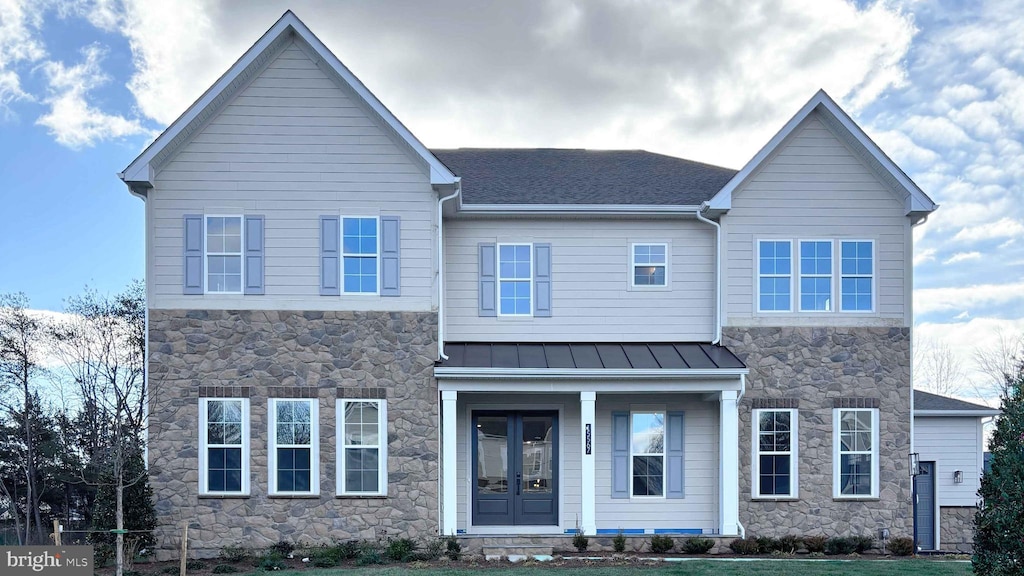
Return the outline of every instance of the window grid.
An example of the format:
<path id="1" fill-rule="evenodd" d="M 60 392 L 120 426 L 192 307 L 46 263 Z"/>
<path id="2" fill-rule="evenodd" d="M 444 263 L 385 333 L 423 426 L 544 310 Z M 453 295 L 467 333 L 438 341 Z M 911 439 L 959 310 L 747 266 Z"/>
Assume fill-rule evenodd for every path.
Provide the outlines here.
<path id="1" fill-rule="evenodd" d="M 342 453 L 339 458 L 338 494 L 381 494 L 386 492 L 383 470 L 386 465 L 386 456 L 384 448 L 386 429 L 384 402 L 379 400 L 341 400 L 340 416 Z"/>
<path id="2" fill-rule="evenodd" d="M 831 240 L 800 240 L 800 311 L 832 311 L 832 255 L 833 245 Z"/>
<path id="3" fill-rule="evenodd" d="M 754 465 L 755 475 L 753 483 L 754 498 L 794 498 L 797 493 L 797 446 L 798 440 L 797 423 L 797 411 L 789 409 L 781 410 L 759 410 L 753 410 L 753 419 L 756 424 L 754 435 Z"/>
<path id="4" fill-rule="evenodd" d="M 760 240 L 758 244 L 758 310 L 762 312 L 788 312 L 792 310 L 792 241 Z"/>
<path id="5" fill-rule="evenodd" d="M 205 233 L 204 238 L 206 266 L 206 292 L 213 293 L 238 294 L 242 293 L 242 281 L 244 260 L 242 256 L 242 216 L 225 216 L 207 215 L 205 219 Z"/>
<path id="6" fill-rule="evenodd" d="M 533 263 L 532 258 L 532 244 L 498 244 L 498 251 L 499 315 L 506 316 L 532 316 Z"/>
<path id="7" fill-rule="evenodd" d="M 874 273 L 874 242 L 869 240 L 841 241 L 841 303 L 843 311 L 871 312 L 874 308 L 873 283 Z"/>
<path id="8" fill-rule="evenodd" d="M 631 464 L 630 477 L 630 493 L 632 497 L 665 497 L 664 479 L 665 457 L 665 412 L 633 412 L 630 416 L 630 460 Z"/>
<path id="9" fill-rule="evenodd" d="M 875 497 L 877 488 L 877 409 L 838 409 L 836 417 L 837 429 L 836 453 L 837 497 Z"/>
<path id="10" fill-rule="evenodd" d="M 667 287 L 667 259 L 668 245 L 663 243 L 649 243 L 647 244 L 633 244 L 631 252 L 632 261 L 631 266 L 631 286 L 636 287 Z"/>
<path id="11" fill-rule="evenodd" d="M 317 409 L 316 400 L 310 399 L 291 400 L 279 399 L 271 399 L 271 424 L 272 454 L 273 458 L 270 472 L 273 484 L 273 493 L 293 493 L 312 494 L 318 491 Z"/>
<path id="12" fill-rule="evenodd" d="M 343 291 L 348 294 L 378 294 L 379 264 L 379 223 L 377 217 L 343 217 L 342 225 Z"/>
<path id="13" fill-rule="evenodd" d="M 248 404 L 244 399 L 201 399 L 200 405 L 203 440 L 200 471 L 202 480 L 201 492 L 217 494 L 242 494 L 248 491 L 248 469 L 246 445 L 248 441 Z"/>

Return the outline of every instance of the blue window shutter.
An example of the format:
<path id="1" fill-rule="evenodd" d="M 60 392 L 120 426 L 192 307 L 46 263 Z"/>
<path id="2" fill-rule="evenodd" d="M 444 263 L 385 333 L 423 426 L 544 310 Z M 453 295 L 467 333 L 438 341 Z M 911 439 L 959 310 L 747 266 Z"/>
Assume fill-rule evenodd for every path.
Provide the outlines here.
<path id="1" fill-rule="evenodd" d="M 684 498 L 685 475 L 684 470 L 684 412 L 667 412 L 666 439 L 666 460 L 665 473 L 666 497 L 679 499 Z"/>
<path id="2" fill-rule="evenodd" d="M 204 270 L 204 252 L 203 248 L 204 220 L 204 215 L 185 215 L 183 219 L 184 224 L 183 235 L 183 295 L 195 295 L 204 293 L 204 284 L 203 280 Z"/>
<path id="3" fill-rule="evenodd" d="M 630 472 L 629 459 L 629 412 L 612 412 L 612 480 L 611 497 L 615 499 L 629 498 L 629 476 Z"/>
<path id="4" fill-rule="evenodd" d="M 552 313 L 551 274 L 551 244 L 534 244 L 534 293 L 535 299 L 533 316 L 538 317 L 551 317 Z"/>
<path id="5" fill-rule="evenodd" d="M 380 296 L 400 296 L 400 216 L 381 216 L 381 279 Z"/>
<path id="6" fill-rule="evenodd" d="M 478 250 L 479 254 L 479 316 L 497 316 L 496 301 L 496 246 L 492 243 L 481 243 Z"/>
<path id="7" fill-rule="evenodd" d="M 245 266 L 245 279 L 244 294 L 251 295 L 261 295 L 265 294 L 264 251 L 264 215 L 247 215 L 244 219 L 244 244 Z"/>
<path id="8" fill-rule="evenodd" d="M 320 294 L 326 296 L 340 296 L 340 271 L 341 261 L 340 243 L 341 239 L 340 232 L 340 216 L 320 216 Z"/>

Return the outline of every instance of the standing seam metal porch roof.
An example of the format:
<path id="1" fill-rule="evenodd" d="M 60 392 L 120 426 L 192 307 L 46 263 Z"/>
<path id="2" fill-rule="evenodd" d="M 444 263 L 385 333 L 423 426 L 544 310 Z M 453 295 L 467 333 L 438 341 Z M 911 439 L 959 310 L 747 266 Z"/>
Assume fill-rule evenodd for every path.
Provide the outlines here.
<path id="1" fill-rule="evenodd" d="M 464 342 L 445 344 L 445 352 L 450 358 L 436 363 L 436 367 L 451 368 L 561 369 L 611 369 L 618 370 L 641 369 L 645 370 L 720 369 L 746 369 L 742 361 L 726 347 L 702 343 L 520 343 L 494 343 Z"/>

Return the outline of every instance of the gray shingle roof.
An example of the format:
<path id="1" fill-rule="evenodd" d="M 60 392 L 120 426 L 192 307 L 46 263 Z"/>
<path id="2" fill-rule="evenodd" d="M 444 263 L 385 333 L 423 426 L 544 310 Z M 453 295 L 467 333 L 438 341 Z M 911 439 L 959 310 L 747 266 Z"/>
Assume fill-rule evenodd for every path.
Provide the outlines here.
<path id="1" fill-rule="evenodd" d="M 736 174 L 735 170 L 639 150 L 611 151 L 572 149 L 456 149 L 432 151 L 449 169 L 462 178 L 463 204 L 596 204 L 651 205 L 697 205 L 711 198 Z"/>
<path id="2" fill-rule="evenodd" d="M 436 365 L 447 368 L 581 369 L 741 369 L 746 367 L 727 347 L 701 343 L 531 343 L 445 343 L 445 351 L 449 358 Z"/>
<path id="3" fill-rule="evenodd" d="M 956 399 L 938 395 L 919 390 L 914 390 L 914 410 L 942 411 L 990 411 L 994 410 L 993 408 Z"/>

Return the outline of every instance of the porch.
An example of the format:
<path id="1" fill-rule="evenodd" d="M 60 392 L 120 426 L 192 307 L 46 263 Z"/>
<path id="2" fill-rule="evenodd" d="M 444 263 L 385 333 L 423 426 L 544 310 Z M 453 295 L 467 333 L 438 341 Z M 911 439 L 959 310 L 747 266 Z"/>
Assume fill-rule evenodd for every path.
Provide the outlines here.
<path id="1" fill-rule="evenodd" d="M 704 344 L 630 345 L 629 354 L 622 352 L 627 367 L 609 369 L 600 352 L 622 351 L 626 345 L 518 345 L 481 345 L 467 357 L 467 349 L 455 349 L 448 360 L 434 369 L 441 395 L 442 445 L 441 533 L 472 536 L 503 535 L 557 536 L 575 533 L 577 526 L 589 535 L 636 535 L 658 533 L 738 535 L 738 402 L 743 390 L 746 369 L 726 348 Z M 525 368 L 508 359 L 523 359 L 522 346 L 563 348 L 573 356 L 586 359 L 586 347 L 593 348 L 600 368 L 544 366 Z M 629 357 L 645 351 L 662 361 L 651 368 L 635 368 Z M 505 366 L 494 366 L 495 346 L 506 347 L 496 353 Z M 670 349 L 682 366 L 661 367 L 671 361 Z M 543 349 L 545 358 L 556 356 Z M 655 355 L 648 346 L 659 346 Z"/>

